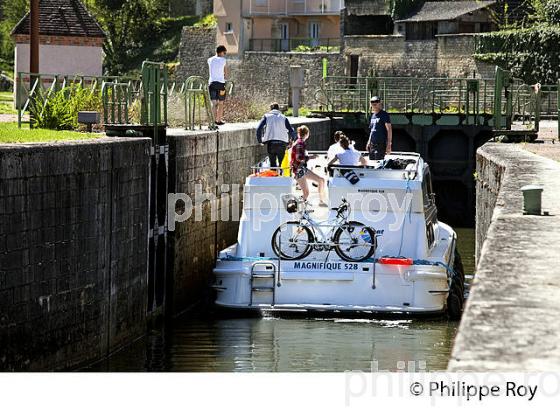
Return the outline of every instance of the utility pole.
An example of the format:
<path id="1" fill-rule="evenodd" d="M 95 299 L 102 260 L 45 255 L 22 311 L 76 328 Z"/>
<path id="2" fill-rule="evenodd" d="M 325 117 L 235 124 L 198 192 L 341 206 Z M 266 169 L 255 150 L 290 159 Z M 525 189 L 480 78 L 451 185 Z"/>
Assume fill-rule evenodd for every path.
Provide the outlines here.
<path id="1" fill-rule="evenodd" d="M 30 91 L 38 79 L 39 69 L 39 39 L 40 23 L 39 0 L 30 0 L 30 62 L 29 66 L 30 76 Z M 33 119 L 31 117 L 30 126 L 31 127 L 33 123 Z M 38 90 L 39 84 L 37 84 L 36 92 Z"/>

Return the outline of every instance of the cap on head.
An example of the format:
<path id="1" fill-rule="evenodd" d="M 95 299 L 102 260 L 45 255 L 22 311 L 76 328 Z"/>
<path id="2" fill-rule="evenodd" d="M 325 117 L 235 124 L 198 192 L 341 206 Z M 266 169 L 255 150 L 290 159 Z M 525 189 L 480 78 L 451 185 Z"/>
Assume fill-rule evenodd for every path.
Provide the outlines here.
<path id="1" fill-rule="evenodd" d="M 381 102 L 381 99 L 377 96 L 373 96 L 370 100 L 370 102 Z"/>

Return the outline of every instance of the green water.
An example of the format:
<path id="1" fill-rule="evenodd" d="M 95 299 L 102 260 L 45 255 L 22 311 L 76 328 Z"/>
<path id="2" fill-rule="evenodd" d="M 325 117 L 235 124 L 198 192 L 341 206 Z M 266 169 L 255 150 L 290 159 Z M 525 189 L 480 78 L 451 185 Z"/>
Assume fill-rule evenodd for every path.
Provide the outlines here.
<path id="1" fill-rule="evenodd" d="M 96 371 L 172 371 L 195 372 L 318 372 L 354 370 L 426 370 L 433 371 L 446 369 L 458 323 L 444 318 L 413 318 L 405 317 L 355 319 L 333 318 L 279 318 L 275 317 L 253 318 L 182 318 L 162 329 L 152 330 L 150 334 L 138 342 L 87 370 Z M 472 274 L 474 267 L 474 229 L 457 229 L 460 250 L 467 274 Z"/>

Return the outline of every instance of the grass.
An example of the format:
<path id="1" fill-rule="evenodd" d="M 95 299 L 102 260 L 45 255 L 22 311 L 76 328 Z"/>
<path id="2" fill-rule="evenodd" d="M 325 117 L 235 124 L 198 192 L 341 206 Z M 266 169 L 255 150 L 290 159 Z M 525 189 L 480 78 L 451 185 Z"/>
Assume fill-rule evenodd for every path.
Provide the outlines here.
<path id="1" fill-rule="evenodd" d="M 0 92 L 0 114 L 16 114 L 17 112 L 18 111 L 13 108 L 13 96 L 12 92 Z"/>
<path id="2" fill-rule="evenodd" d="M 45 129 L 30 129 L 28 124 L 23 124 L 21 129 L 18 128 L 17 123 L 0 123 L 0 143 L 17 143 L 40 142 L 50 142 L 68 140 L 79 140 L 99 138 L 103 136 L 103 134 L 95 133 L 83 133 L 72 131 L 60 131 Z"/>

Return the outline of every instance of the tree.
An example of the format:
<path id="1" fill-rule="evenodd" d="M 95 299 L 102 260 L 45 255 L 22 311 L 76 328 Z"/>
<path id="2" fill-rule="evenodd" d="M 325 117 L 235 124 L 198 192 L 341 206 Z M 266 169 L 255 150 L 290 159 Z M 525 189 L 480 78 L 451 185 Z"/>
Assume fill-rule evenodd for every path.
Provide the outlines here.
<path id="1" fill-rule="evenodd" d="M 160 18 L 167 15 L 167 3 L 155 0 L 88 0 L 87 6 L 100 23 L 107 36 L 104 46 L 105 58 L 105 73 L 112 75 L 122 74 L 136 67 L 136 60 L 146 42 L 152 39 L 157 31 L 157 23 Z"/>
<path id="2" fill-rule="evenodd" d="M 10 33 L 15 26 L 27 12 L 29 9 L 29 0 L 4 0 L 2 6 L 3 19 L 0 23 L 0 59 L 10 63 L 10 67 L 13 63 L 14 53 L 14 43 L 11 38 Z"/>

